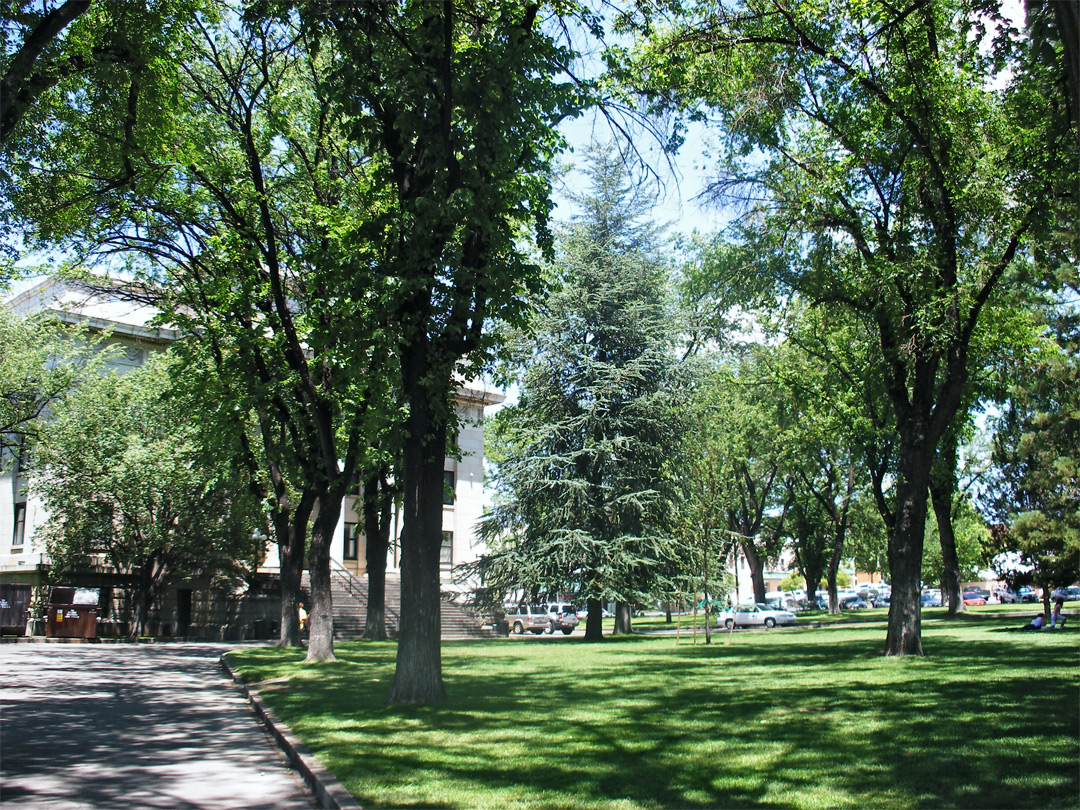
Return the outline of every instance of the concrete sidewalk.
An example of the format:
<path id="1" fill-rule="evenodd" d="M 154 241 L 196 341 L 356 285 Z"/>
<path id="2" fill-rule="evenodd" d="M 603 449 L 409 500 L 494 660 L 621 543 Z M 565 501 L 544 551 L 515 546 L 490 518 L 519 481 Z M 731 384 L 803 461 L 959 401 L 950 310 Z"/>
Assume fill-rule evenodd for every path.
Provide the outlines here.
<path id="1" fill-rule="evenodd" d="M 34 808 L 38 810 L 70 810 L 74 808 L 176 808 L 192 810 L 309 810 L 313 801 L 219 665 L 219 658 L 231 645 L 174 643 L 155 645 L 63 645 L 25 644 L 0 646 L 0 670 L 5 674 L 0 691 L 0 803 L 5 808 Z"/>

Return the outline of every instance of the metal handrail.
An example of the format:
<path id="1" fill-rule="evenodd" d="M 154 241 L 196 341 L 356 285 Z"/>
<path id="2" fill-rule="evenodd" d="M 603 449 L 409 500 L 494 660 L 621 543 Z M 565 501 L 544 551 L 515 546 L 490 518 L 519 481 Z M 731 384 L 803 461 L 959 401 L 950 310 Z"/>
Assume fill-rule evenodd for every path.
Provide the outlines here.
<path id="1" fill-rule="evenodd" d="M 360 593 L 366 606 L 369 602 L 369 592 L 366 585 L 339 561 L 331 557 L 331 572 L 344 579 L 348 591 L 354 598 L 359 595 L 353 590 L 355 586 Z M 384 612 L 388 618 L 393 617 L 395 624 L 400 624 L 400 615 L 390 607 L 384 599 Z"/>

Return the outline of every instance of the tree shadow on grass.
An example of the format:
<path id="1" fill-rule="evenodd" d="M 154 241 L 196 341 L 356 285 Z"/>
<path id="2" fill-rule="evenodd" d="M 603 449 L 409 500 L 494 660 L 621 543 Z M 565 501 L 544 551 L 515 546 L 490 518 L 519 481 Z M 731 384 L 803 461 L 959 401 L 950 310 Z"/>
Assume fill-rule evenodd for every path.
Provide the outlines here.
<path id="1" fill-rule="evenodd" d="M 530 646 L 484 642 L 444 645 L 449 702 L 436 706 L 385 706 L 385 696 L 393 670 L 393 646 L 340 645 L 341 661 L 267 698 L 363 802 L 389 806 L 451 806 L 510 803 L 538 807 L 608 807 L 617 800 L 641 807 L 780 807 L 808 805 L 906 807 L 1043 807 L 1075 804 L 1078 717 L 1074 643 L 1034 645 L 992 632 L 928 632 L 926 659 L 883 659 L 880 638 L 868 630 L 762 634 L 730 645 L 691 646 L 625 636 L 610 644 Z"/>

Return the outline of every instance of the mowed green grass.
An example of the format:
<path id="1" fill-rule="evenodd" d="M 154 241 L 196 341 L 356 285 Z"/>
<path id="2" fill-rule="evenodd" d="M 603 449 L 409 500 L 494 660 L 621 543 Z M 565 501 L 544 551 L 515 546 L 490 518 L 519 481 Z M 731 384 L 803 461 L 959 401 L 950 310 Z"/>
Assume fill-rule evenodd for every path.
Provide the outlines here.
<path id="1" fill-rule="evenodd" d="M 268 648 L 231 653 L 230 660 L 249 681 L 272 681 L 260 687 L 268 703 L 365 807 L 510 808 L 944 808 L 1077 808 L 1080 802 L 1080 634 L 1071 629 L 1037 634 L 1006 632 L 1016 619 L 965 617 L 964 621 L 924 620 L 925 658 L 883 658 L 884 623 L 718 634 L 710 646 L 667 638 L 630 637 L 586 645 L 580 638 L 548 637 L 443 644 L 443 669 L 449 700 L 434 707 L 387 707 L 384 702 L 394 669 L 395 644 L 359 642 L 337 645 L 338 663 L 302 667 L 300 653 Z"/>

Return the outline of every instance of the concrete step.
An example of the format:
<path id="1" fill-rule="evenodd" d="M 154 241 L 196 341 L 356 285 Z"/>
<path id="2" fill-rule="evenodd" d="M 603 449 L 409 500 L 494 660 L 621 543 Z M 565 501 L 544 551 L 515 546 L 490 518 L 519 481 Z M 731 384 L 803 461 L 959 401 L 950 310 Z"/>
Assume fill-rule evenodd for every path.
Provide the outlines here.
<path id="1" fill-rule="evenodd" d="M 366 578 L 358 578 L 340 569 L 333 569 L 331 583 L 334 617 L 335 639 L 343 641 L 362 639 L 366 625 L 368 591 Z M 446 597 L 441 604 L 441 639 L 446 640 L 455 640 L 499 637 L 492 627 L 486 626 L 465 608 Z M 386 575 L 385 600 L 387 632 L 392 639 L 397 637 L 401 602 L 400 579 L 393 575 Z M 309 578 L 306 571 L 303 576 L 302 586 L 308 598 Z"/>

